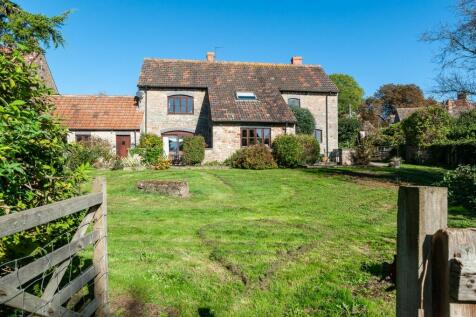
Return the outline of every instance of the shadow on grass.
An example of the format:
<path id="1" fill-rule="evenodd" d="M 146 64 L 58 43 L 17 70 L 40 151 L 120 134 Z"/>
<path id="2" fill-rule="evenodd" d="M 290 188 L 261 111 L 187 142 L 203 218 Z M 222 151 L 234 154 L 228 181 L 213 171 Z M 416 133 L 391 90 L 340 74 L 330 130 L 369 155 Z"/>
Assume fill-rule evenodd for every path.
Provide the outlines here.
<path id="1" fill-rule="evenodd" d="M 398 169 L 386 167 L 320 167 L 322 168 L 304 169 L 305 172 L 316 174 L 329 175 L 336 175 L 367 179 L 384 182 L 389 182 L 397 184 L 406 183 L 416 185 L 426 186 L 437 185 L 442 179 L 444 174 L 442 170 L 436 170 L 421 168 L 408 168 L 402 167 Z"/>
<path id="2" fill-rule="evenodd" d="M 215 315 L 210 308 L 206 307 L 202 307 L 198 308 L 198 315 L 201 317 L 215 317 Z"/>
<path id="3" fill-rule="evenodd" d="M 149 296 L 144 288 L 136 287 L 132 287 L 127 294 L 118 296 L 112 303 L 112 311 L 114 316 L 125 316 L 123 317 L 132 316 L 138 317 L 159 316 L 178 317 L 180 314 L 179 310 L 173 307 L 164 307 L 150 303 L 146 303 L 146 300 Z"/>

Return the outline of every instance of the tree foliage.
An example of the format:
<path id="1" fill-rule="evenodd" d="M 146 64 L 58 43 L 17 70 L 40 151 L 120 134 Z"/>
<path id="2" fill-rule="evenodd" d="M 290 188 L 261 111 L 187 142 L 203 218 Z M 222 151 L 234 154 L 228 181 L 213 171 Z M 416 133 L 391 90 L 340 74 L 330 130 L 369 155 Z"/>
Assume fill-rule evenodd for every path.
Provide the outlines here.
<path id="1" fill-rule="evenodd" d="M 347 117 L 339 118 L 338 127 L 338 136 L 340 147 L 345 148 L 349 148 L 353 147 L 357 139 L 360 129 L 360 121 L 356 118 Z"/>
<path id="2" fill-rule="evenodd" d="M 339 116 L 343 116 L 345 114 L 349 114 L 349 106 L 354 113 L 362 103 L 364 95 L 364 91 L 353 77 L 349 75 L 345 74 L 332 74 L 328 77 L 335 83 L 339 90 L 338 107 Z"/>
<path id="3" fill-rule="evenodd" d="M 0 0 L 0 47 L 13 48 L 22 47 L 29 52 L 42 52 L 41 44 L 45 47 L 52 45 L 56 47 L 60 46 L 64 44 L 64 38 L 59 30 L 63 25 L 70 12 L 69 11 L 57 16 L 49 17 L 39 14 L 33 14 L 23 10 L 20 6 L 8 0 Z"/>
<path id="4" fill-rule="evenodd" d="M 308 109 L 297 107 L 292 106 L 291 109 L 292 110 L 297 121 L 296 126 L 296 133 L 304 134 L 308 134 L 312 135 L 314 133 L 315 127 L 315 119 L 311 112 Z"/>
<path id="5" fill-rule="evenodd" d="M 476 109 L 466 112 L 462 113 L 459 118 L 457 118 L 452 126 L 447 139 L 454 141 L 466 141 L 471 140 L 476 141 Z"/>
<path id="6" fill-rule="evenodd" d="M 476 95 L 476 14 L 476 0 L 458 0 L 456 14 L 458 18 L 457 22 L 453 25 L 445 24 L 435 31 L 423 34 L 422 39 L 427 42 L 440 44 L 441 49 L 437 56 L 437 61 L 441 66 L 441 72 L 437 79 L 438 86 L 437 91 L 443 95 L 451 93 L 461 92 L 465 92 L 469 94 Z"/>
<path id="7" fill-rule="evenodd" d="M 431 106 L 415 112 L 408 118 L 402 122 L 402 127 L 404 132 L 406 144 L 413 145 L 421 147 L 425 146 L 429 146 L 436 143 L 441 143 L 445 141 L 451 125 L 451 118 L 444 108 L 435 106 Z"/>
<path id="8" fill-rule="evenodd" d="M 375 98 L 379 100 L 383 108 L 382 111 L 390 114 L 395 113 L 397 108 L 401 108 L 420 107 L 426 104 L 426 101 L 422 91 L 417 85 L 411 84 L 387 84 L 380 87 L 375 94 Z"/>

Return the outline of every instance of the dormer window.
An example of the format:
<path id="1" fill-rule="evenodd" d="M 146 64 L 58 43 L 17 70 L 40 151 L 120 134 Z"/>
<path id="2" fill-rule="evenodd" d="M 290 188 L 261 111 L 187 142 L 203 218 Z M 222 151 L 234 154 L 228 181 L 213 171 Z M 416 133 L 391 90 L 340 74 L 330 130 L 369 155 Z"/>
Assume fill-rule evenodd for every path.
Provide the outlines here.
<path id="1" fill-rule="evenodd" d="M 237 91 L 236 94 L 236 99 L 239 100 L 255 100 L 257 99 L 256 95 L 252 92 L 241 91 Z"/>
<path id="2" fill-rule="evenodd" d="M 291 106 L 296 107 L 300 107 L 300 99 L 296 98 L 289 98 L 288 101 L 288 105 Z"/>
<path id="3" fill-rule="evenodd" d="M 184 95 L 174 95 L 168 97 L 168 114 L 193 114 L 194 110 L 193 97 Z"/>

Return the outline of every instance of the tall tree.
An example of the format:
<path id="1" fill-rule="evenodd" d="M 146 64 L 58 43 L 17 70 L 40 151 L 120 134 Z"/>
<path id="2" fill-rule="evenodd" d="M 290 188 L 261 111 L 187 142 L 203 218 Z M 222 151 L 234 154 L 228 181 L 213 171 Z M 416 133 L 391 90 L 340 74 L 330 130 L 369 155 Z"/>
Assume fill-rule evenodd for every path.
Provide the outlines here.
<path id="1" fill-rule="evenodd" d="M 30 52 L 34 51 L 39 52 L 43 51 L 42 46 L 47 48 L 51 46 L 57 47 L 63 45 L 64 39 L 59 30 L 63 25 L 70 12 L 70 11 L 65 12 L 61 15 L 50 17 L 40 14 L 33 14 L 23 10 L 20 6 L 9 0 L 0 0 L 0 47 L 13 48 L 19 47 Z"/>
<path id="2" fill-rule="evenodd" d="M 453 25 L 445 24 L 435 31 L 423 34 L 422 40 L 432 43 L 438 43 L 442 45 L 441 51 L 436 57 L 437 63 L 441 64 L 441 72 L 437 79 L 438 86 L 436 91 L 444 95 L 457 92 L 465 92 L 471 95 L 476 95 L 476 0 L 459 0 L 456 9 L 456 14 L 459 20 Z"/>
<path id="3" fill-rule="evenodd" d="M 358 107 L 362 104 L 364 95 L 364 91 L 353 77 L 349 75 L 345 74 L 332 74 L 328 77 L 335 83 L 339 90 L 338 106 L 339 116 L 342 116 L 349 113 L 350 111 L 355 112 L 357 111 Z"/>
<path id="4" fill-rule="evenodd" d="M 420 107 L 425 105 L 426 101 L 422 91 L 417 85 L 411 84 L 387 84 L 380 87 L 375 94 L 375 98 L 379 100 L 381 104 L 384 115 L 395 113 L 397 108 L 401 108 Z"/>

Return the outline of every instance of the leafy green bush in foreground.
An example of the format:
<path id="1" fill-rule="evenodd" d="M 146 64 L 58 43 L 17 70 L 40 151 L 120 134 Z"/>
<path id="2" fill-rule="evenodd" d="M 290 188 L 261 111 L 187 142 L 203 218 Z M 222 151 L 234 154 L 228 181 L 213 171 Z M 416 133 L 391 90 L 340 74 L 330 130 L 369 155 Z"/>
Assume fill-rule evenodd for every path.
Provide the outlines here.
<path id="1" fill-rule="evenodd" d="M 462 165 L 452 171 L 447 172 L 441 185 L 448 187 L 448 195 L 451 202 L 455 204 L 464 206 L 466 208 L 476 211 L 476 166 Z"/>

